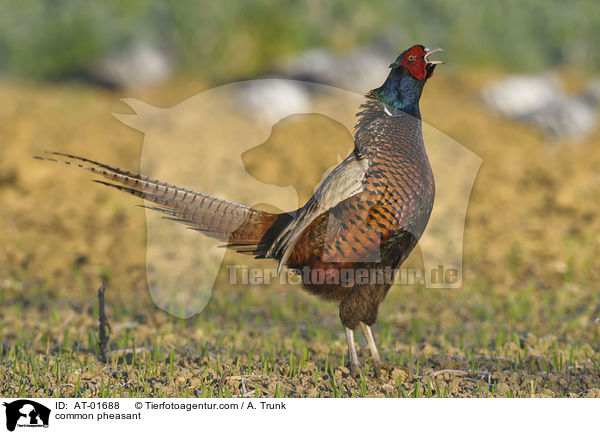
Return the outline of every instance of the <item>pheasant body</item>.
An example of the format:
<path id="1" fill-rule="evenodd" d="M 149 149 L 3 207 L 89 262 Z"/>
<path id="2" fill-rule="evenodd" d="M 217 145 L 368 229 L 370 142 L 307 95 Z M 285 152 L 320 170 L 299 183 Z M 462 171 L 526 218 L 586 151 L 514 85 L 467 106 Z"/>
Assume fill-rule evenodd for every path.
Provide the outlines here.
<path id="1" fill-rule="evenodd" d="M 360 192 L 343 200 L 314 218 L 300 236 L 288 258 L 284 258 L 288 267 L 295 269 L 308 268 L 308 273 L 303 273 L 305 288 L 309 291 L 340 303 L 340 315 L 343 325 L 354 330 L 361 321 L 370 326 L 375 322 L 379 305 L 387 293 L 395 270 L 404 261 L 423 233 L 433 205 L 434 191 L 433 177 L 423 143 L 420 119 L 404 114 L 389 117 L 381 104 L 373 99 L 363 106 L 356 132 L 356 150 L 342 163 L 340 172 L 345 172 L 345 167 L 364 161 Z M 356 277 L 360 270 L 363 274 L 385 276 L 384 281 L 350 285 L 334 280 L 331 284 L 314 282 L 315 270 L 336 271 L 328 274 L 334 278 L 346 271 L 347 276 Z M 304 210 L 314 206 L 313 201 L 321 197 L 317 194 L 299 211 L 300 220 L 305 218 Z M 322 189 L 336 189 L 336 179 L 325 179 Z M 284 229 L 284 233 L 295 227 L 295 220 Z"/>
<path id="2" fill-rule="evenodd" d="M 353 330 L 361 324 L 377 367 L 380 362 L 370 326 L 376 322 L 379 304 L 383 301 L 391 285 L 395 271 L 412 251 L 424 231 L 432 209 L 435 191 L 433 177 L 423 142 L 419 101 L 423 87 L 440 61 L 430 61 L 427 56 L 442 49 L 427 49 L 420 45 L 415 45 L 401 54 L 391 66 L 392 70 L 382 86 L 370 92 L 358 115 L 354 151 L 332 171 L 304 206 L 292 213 L 273 214 L 230 202 L 102 163 L 68 154 L 54 153 L 58 158 L 41 158 L 83 168 L 111 180 L 97 182 L 129 193 L 154 204 L 148 207 L 164 214 L 166 218 L 182 223 L 211 237 L 225 241 L 228 247 L 263 258 L 278 259 L 280 269 L 285 266 L 302 274 L 304 286 L 309 292 L 339 303 L 340 318 L 346 330 L 352 374 L 358 374 L 358 359 L 354 344 Z"/>

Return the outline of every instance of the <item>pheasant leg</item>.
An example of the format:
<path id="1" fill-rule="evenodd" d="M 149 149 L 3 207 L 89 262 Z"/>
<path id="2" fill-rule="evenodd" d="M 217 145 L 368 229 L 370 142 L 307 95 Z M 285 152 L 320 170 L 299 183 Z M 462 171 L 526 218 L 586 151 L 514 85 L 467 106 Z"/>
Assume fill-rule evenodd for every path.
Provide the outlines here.
<path id="1" fill-rule="evenodd" d="M 377 347 L 374 340 L 370 326 L 367 325 L 361 322 L 361 326 L 364 334 L 367 341 L 367 344 L 371 353 L 371 356 L 377 377 L 378 375 L 379 377 L 380 369 L 390 371 L 394 369 L 394 365 L 388 363 L 381 360 Z"/>
<path id="2" fill-rule="evenodd" d="M 354 331 L 346 327 L 345 330 L 346 338 L 348 347 L 349 359 L 349 364 L 351 375 L 356 378 L 360 376 L 361 371 L 357 353 L 355 346 L 354 337 Z"/>

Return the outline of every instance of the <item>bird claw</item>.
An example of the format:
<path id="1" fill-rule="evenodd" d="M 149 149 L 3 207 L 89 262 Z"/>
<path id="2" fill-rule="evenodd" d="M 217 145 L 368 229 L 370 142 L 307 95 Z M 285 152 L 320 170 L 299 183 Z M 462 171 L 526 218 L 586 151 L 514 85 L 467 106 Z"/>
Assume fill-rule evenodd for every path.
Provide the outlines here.
<path id="1" fill-rule="evenodd" d="M 410 369 L 402 366 L 396 365 L 380 360 L 376 360 L 372 359 L 371 361 L 375 372 L 375 377 L 380 378 L 381 376 L 381 371 L 385 371 L 390 375 L 394 369 L 398 369 L 403 371 L 407 374 L 407 378 L 412 378 L 412 373 Z"/>
<path id="2" fill-rule="evenodd" d="M 358 379 L 359 379 L 362 373 L 361 367 L 359 364 L 355 363 L 351 363 L 350 366 L 350 374 L 353 378 Z"/>
<path id="3" fill-rule="evenodd" d="M 380 360 L 373 360 L 373 363 L 376 368 L 385 370 L 389 372 L 390 372 L 397 367 L 396 365 Z"/>
<path id="4" fill-rule="evenodd" d="M 376 379 L 381 377 L 381 371 L 383 370 L 388 372 L 388 373 L 392 371 L 394 369 L 394 365 L 391 364 L 380 360 L 372 359 L 371 361 L 374 371 Z"/>

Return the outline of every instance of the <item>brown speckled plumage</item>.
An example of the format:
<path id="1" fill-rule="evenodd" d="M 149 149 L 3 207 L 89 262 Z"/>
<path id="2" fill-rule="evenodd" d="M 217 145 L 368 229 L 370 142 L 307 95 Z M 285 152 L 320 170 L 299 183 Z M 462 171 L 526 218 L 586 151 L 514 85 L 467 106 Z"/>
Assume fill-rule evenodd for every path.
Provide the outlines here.
<path id="1" fill-rule="evenodd" d="M 363 159 L 368 163 L 361 182 L 361 192 L 343 200 L 313 220 L 295 245 L 286 264 L 291 268 L 301 268 L 307 266 L 311 268 L 382 269 L 389 267 L 396 269 L 406 258 L 424 231 L 433 205 L 434 191 L 433 177 L 423 143 L 420 119 L 408 115 L 390 116 L 385 113 L 381 104 L 373 99 L 365 104 L 357 125 L 355 151 L 343 164 L 356 159 Z M 371 326 L 375 321 L 378 307 L 390 287 L 389 283 L 348 286 L 305 283 L 305 287 L 312 293 L 340 302 L 340 316 L 343 324 L 354 330 L 361 321 Z M 304 207 L 311 207 L 312 198 Z"/>

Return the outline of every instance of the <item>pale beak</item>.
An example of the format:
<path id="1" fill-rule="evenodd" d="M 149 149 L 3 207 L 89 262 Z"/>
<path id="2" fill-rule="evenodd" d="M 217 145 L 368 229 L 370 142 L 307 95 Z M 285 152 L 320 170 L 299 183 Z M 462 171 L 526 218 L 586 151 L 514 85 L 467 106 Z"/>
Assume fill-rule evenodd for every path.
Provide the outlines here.
<path id="1" fill-rule="evenodd" d="M 432 54 L 438 52 L 443 52 L 442 48 L 437 47 L 435 48 L 425 48 L 426 53 L 424 57 L 426 64 L 444 64 L 445 62 L 441 60 L 429 60 L 428 57 Z"/>

